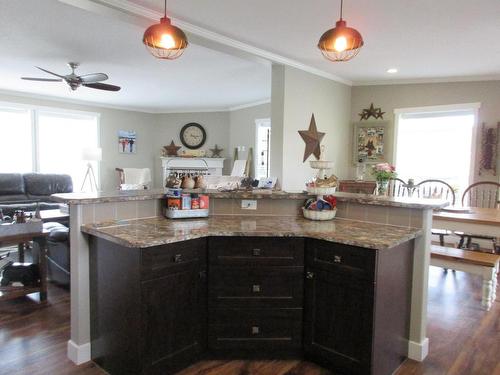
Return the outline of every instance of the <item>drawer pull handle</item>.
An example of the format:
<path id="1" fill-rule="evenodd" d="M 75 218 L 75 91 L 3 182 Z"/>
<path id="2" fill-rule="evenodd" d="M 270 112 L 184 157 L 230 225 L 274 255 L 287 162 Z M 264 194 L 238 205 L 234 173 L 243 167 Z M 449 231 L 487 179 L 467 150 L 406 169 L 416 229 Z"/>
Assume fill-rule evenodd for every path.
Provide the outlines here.
<path id="1" fill-rule="evenodd" d="M 309 279 L 313 279 L 314 277 L 314 272 L 312 272 L 308 271 L 306 274 L 306 278 Z"/>
<path id="2" fill-rule="evenodd" d="M 257 248 L 254 248 L 252 251 L 252 255 L 255 256 L 260 256 L 261 254 L 261 249 Z"/>
<path id="3" fill-rule="evenodd" d="M 341 263 L 342 261 L 342 257 L 338 255 L 334 255 L 334 263 Z"/>
<path id="4" fill-rule="evenodd" d="M 261 286 L 257 284 L 256 284 L 252 286 L 252 290 L 254 293 L 258 293 L 261 292 Z"/>
<path id="5" fill-rule="evenodd" d="M 260 328 L 257 326 L 252 326 L 251 328 L 251 332 L 254 336 L 255 335 L 260 333 Z"/>
<path id="6" fill-rule="evenodd" d="M 182 262 L 182 256 L 181 254 L 178 254 L 174 255 L 173 259 L 174 263 L 178 263 Z"/>

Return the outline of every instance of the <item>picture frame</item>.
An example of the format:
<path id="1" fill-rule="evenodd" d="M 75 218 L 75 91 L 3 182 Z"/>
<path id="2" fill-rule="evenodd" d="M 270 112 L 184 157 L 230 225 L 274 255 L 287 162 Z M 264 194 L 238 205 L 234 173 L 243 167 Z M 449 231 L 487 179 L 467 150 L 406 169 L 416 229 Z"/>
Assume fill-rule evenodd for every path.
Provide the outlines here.
<path id="1" fill-rule="evenodd" d="M 373 121 L 369 122 L 357 122 L 353 123 L 352 156 L 353 164 L 356 166 L 361 158 L 365 164 L 374 164 L 386 162 L 387 144 L 387 137 L 388 121 Z"/>
<path id="2" fill-rule="evenodd" d="M 136 131 L 130 130 L 118 130 L 118 149 L 119 153 L 124 154 L 137 154 L 137 136 Z"/>

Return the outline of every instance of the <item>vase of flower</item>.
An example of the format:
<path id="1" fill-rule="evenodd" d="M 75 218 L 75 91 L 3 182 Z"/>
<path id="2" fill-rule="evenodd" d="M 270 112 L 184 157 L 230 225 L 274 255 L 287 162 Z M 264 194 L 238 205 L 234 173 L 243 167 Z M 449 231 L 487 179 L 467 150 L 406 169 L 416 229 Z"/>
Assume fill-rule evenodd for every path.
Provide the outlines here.
<path id="1" fill-rule="evenodd" d="M 388 190 L 389 180 L 396 177 L 397 175 L 395 171 L 395 167 L 387 163 L 380 163 L 372 166 L 372 174 L 375 178 L 377 182 L 377 195 L 387 195 Z"/>

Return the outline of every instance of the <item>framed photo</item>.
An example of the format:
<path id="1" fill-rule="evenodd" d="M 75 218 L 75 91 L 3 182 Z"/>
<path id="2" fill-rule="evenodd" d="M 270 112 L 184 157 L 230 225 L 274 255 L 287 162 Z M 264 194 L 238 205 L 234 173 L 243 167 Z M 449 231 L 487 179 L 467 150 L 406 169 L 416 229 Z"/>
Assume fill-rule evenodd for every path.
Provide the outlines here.
<path id="1" fill-rule="evenodd" d="M 386 161 L 386 131 L 388 122 L 384 121 L 377 121 L 375 122 L 358 122 L 353 124 L 354 133 L 353 136 L 353 163 L 356 165 L 361 158 L 366 164 L 374 164 L 384 162 Z"/>
<path id="2" fill-rule="evenodd" d="M 137 144 L 136 141 L 136 132 L 134 131 L 119 130 L 118 133 L 118 147 L 119 153 L 127 153 L 129 154 L 136 153 Z"/>

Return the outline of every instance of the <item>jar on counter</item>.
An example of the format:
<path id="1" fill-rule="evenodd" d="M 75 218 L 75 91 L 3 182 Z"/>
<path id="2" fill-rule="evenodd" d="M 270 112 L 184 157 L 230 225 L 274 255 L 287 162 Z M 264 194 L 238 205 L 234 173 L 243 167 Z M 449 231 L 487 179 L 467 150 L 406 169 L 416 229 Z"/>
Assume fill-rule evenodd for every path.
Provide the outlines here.
<path id="1" fill-rule="evenodd" d="M 200 209 L 200 198 L 198 194 L 192 194 L 191 197 L 191 209 Z"/>

